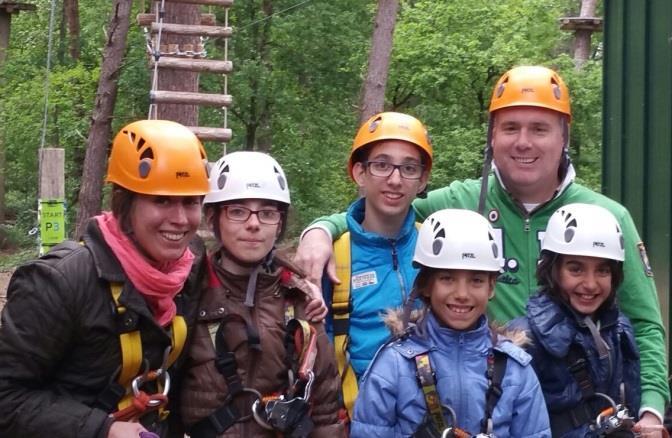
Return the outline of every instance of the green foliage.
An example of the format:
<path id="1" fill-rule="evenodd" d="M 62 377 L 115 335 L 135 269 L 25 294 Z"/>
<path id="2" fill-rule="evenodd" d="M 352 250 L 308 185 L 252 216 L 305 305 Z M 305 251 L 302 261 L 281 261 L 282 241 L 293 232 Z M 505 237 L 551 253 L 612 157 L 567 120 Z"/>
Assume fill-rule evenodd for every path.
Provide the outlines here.
<path id="1" fill-rule="evenodd" d="M 287 233 L 290 238 L 317 215 L 342 210 L 357 195 L 345 167 L 358 119 L 358 101 L 367 62 L 376 2 L 357 0 L 311 1 L 294 8 L 296 0 L 248 0 L 235 2 L 228 19 L 235 31 L 226 48 L 235 68 L 225 85 L 235 102 L 226 119 L 235 136 L 226 148 L 228 152 L 248 148 L 267 151 L 276 157 L 287 173 L 292 191 L 293 212 Z M 498 76 L 516 64 L 542 64 L 558 69 L 569 85 L 574 103 L 570 150 L 581 182 L 598 189 L 601 169 L 601 60 L 590 61 L 581 71 L 575 70 L 570 55 L 572 35 L 559 30 L 558 18 L 570 14 L 579 4 L 574 0 L 454 0 L 402 0 L 394 38 L 394 48 L 387 89 L 387 108 L 414 114 L 428 125 L 436 153 L 430 187 L 441 187 L 453 180 L 479 176 L 487 126 L 487 109 L 492 87 Z M 0 137 L 6 149 L 7 203 L 10 217 L 16 220 L 16 235 L 24 236 L 36 223 L 37 151 L 40 145 L 43 111 L 46 50 L 50 0 L 35 0 L 39 10 L 13 16 L 9 57 L 0 72 Z M 55 54 L 68 43 L 59 39 L 60 11 L 55 28 L 46 143 L 66 149 L 66 190 L 70 216 L 74 215 L 87 135 L 103 49 L 109 5 L 96 0 L 80 0 L 81 58 L 77 61 Z M 143 31 L 132 23 L 128 38 L 128 46 L 118 83 L 119 88 L 112 129 L 116 130 L 129 121 L 147 117 L 150 79 Z M 203 74 L 200 79 L 202 91 L 224 93 L 225 83 L 223 76 Z M 221 109 L 201 109 L 201 126 L 223 126 L 225 115 Z M 209 58 L 223 59 L 225 47 L 223 39 L 206 41 Z M 222 154 L 221 144 L 206 144 L 211 162 Z M 269 18 L 261 6 L 270 3 L 273 15 Z M 225 13 L 213 7 L 221 24 Z M 596 33 L 593 43 L 597 44 L 602 36 Z"/>

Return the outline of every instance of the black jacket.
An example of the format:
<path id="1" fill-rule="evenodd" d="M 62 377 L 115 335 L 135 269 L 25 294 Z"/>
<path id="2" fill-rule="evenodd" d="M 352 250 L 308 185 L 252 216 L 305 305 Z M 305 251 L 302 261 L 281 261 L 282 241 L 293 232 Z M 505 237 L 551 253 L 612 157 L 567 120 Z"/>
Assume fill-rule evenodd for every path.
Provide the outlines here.
<path id="1" fill-rule="evenodd" d="M 121 367 L 120 341 L 115 316 L 115 308 L 110 289 L 110 282 L 124 283 L 120 303 L 137 313 L 144 354 L 152 369 L 160 367 L 166 346 L 170 345 L 170 335 L 156 323 L 142 296 L 126 278 L 121 266 L 105 242 L 95 221 L 89 221 L 82 245 L 69 242 L 58 246 L 42 258 L 23 265 L 16 270 L 10 282 L 0 330 L 0 437 L 30 437 L 71 438 L 106 437 L 111 423 L 107 412 L 93 406 Z M 182 291 L 175 299 L 180 313 L 184 315 L 190 332 L 194 322 L 204 267 L 203 260 L 204 248 L 200 240 L 192 242 L 191 248 L 197 258 Z M 155 418 L 143 418 L 143 425 L 163 436 L 183 436 L 174 411 L 179 405 L 178 394 L 172 389 L 169 395 L 172 414 L 167 422 L 155 423 Z M 183 360 L 179 359 L 169 370 L 173 381 L 171 388 L 179 389 L 179 368 Z"/>

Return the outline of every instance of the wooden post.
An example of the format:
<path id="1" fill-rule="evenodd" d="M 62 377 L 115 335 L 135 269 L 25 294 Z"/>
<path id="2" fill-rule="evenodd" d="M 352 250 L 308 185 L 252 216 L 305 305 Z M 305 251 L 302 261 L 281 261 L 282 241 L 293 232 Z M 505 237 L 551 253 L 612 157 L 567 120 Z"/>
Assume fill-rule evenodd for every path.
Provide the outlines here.
<path id="1" fill-rule="evenodd" d="M 64 171 L 65 153 L 63 148 L 41 148 L 39 152 L 39 184 L 38 219 L 40 231 L 40 241 L 39 250 L 41 255 L 47 252 L 50 248 L 64 240 L 66 235 L 65 224 L 65 200 Z"/>

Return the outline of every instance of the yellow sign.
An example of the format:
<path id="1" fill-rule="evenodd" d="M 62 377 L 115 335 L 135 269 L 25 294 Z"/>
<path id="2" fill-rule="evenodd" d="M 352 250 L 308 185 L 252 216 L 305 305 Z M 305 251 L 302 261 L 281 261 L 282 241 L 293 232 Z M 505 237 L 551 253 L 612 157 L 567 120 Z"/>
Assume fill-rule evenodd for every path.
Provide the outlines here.
<path id="1" fill-rule="evenodd" d="M 39 200 L 38 217 L 40 228 L 40 255 L 44 254 L 53 246 L 65 240 L 65 204 L 64 200 Z"/>

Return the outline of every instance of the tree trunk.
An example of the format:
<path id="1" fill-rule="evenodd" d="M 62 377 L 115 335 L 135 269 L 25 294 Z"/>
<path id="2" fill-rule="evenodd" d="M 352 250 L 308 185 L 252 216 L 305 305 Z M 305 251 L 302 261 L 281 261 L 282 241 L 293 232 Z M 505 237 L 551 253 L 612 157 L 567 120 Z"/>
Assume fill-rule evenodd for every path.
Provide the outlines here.
<path id="1" fill-rule="evenodd" d="M 11 25 L 11 15 L 4 10 L 0 9 L 0 68 L 2 67 L 6 59 L 9 44 L 9 40 Z M 4 223 L 5 217 L 5 172 L 6 162 L 5 147 L 2 136 L 0 138 L 0 223 Z"/>
<path id="2" fill-rule="evenodd" d="M 130 23 L 130 15 L 132 0 L 114 0 L 112 12 L 107 31 L 108 38 L 104 50 L 99 82 L 95 100 L 85 157 L 85 163 L 79 195 L 79 207 L 75 231 L 75 238 L 81 236 L 86 220 L 100 212 L 102 193 L 103 176 L 105 172 L 105 161 L 110 140 L 112 117 L 117 94 L 117 81 L 122 63 L 126 46 L 126 41 Z"/>
<path id="3" fill-rule="evenodd" d="M 581 68 L 589 58 L 591 53 L 591 37 L 593 31 L 584 29 L 578 29 L 575 31 L 574 50 L 574 61 L 577 69 Z M 595 15 L 597 0 L 582 0 L 581 4 L 580 17 L 594 17 Z"/>
<path id="4" fill-rule="evenodd" d="M 198 92 L 199 88 L 199 74 L 195 72 L 167 69 L 158 69 L 158 90 L 175 91 Z M 186 126 L 198 126 L 198 105 L 158 104 L 157 109 L 157 118 L 175 121 Z M 200 25 L 200 15 L 199 4 L 186 4 L 166 2 L 164 23 Z M 187 44 L 192 44 L 195 48 L 200 39 L 193 36 L 183 36 L 172 34 L 162 34 L 160 45 L 165 46 L 169 44 L 176 44 L 181 48 Z"/>
<path id="5" fill-rule="evenodd" d="M 386 86 L 392 49 L 394 31 L 399 4 L 399 0 L 378 0 L 378 7 L 375 19 L 371 48 L 370 48 L 367 74 L 362 90 L 360 104 L 360 124 L 376 113 L 383 111 L 384 107 Z"/>
<path id="6" fill-rule="evenodd" d="M 79 13 L 78 0 L 64 0 L 63 6 L 69 33 L 69 53 L 71 58 L 75 61 L 79 60 L 80 56 L 80 49 L 81 45 L 80 38 L 80 32 Z"/>

